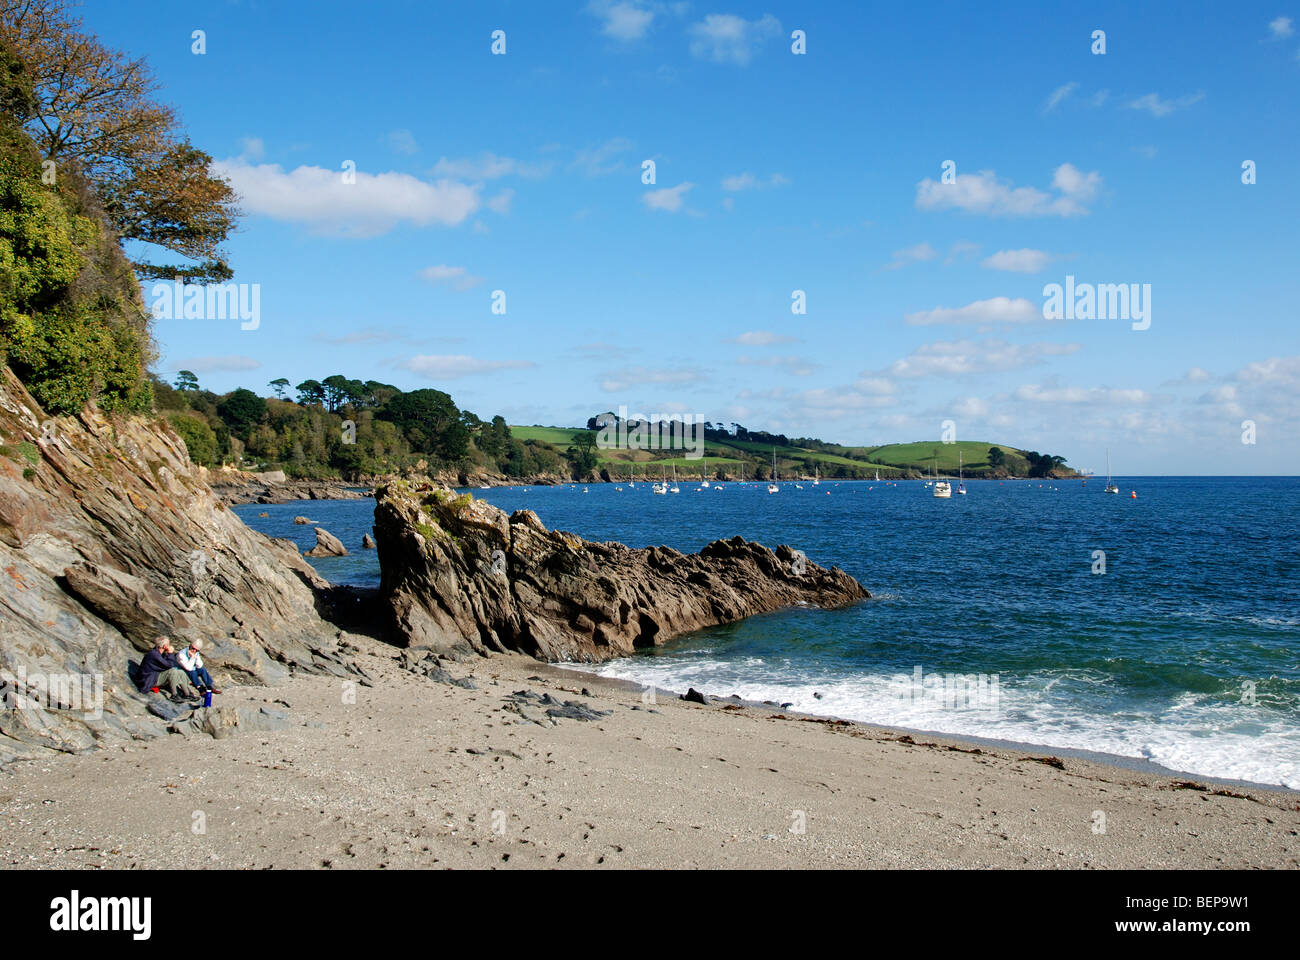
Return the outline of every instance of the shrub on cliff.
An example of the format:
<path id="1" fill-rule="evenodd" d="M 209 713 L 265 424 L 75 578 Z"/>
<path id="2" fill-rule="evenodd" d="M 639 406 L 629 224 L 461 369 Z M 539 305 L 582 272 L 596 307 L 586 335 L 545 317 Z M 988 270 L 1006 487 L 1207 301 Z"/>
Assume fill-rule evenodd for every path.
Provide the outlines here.
<path id="1" fill-rule="evenodd" d="M 169 422 L 178 435 L 184 440 L 191 460 L 196 463 L 206 466 L 212 466 L 217 458 L 217 439 L 213 430 L 203 418 L 193 413 L 173 413 L 168 418 Z"/>
<path id="2" fill-rule="evenodd" d="M 40 161 L 27 138 L 10 123 L 0 121 L 0 279 L 0 354 L 44 408 L 52 412 L 76 412 L 93 398 L 106 410 L 129 412 L 148 410 L 152 395 L 142 373 L 152 349 L 145 318 L 132 277 L 113 239 L 79 196 L 69 173 L 54 184 L 43 183 Z"/>

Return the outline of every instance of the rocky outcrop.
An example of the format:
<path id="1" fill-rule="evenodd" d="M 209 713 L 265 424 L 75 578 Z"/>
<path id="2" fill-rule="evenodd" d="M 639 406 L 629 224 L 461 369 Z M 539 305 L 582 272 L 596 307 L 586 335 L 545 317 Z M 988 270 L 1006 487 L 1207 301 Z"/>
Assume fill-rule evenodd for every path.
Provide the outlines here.
<path id="1" fill-rule="evenodd" d="M 200 473 L 216 495 L 226 505 L 238 505 L 248 503 L 275 504 L 309 500 L 360 499 L 370 495 L 355 489 L 357 485 L 338 480 L 296 480 L 286 478 L 282 470 L 257 473 L 229 470 L 209 470 Z"/>
<path id="2" fill-rule="evenodd" d="M 310 557 L 325 557 L 348 556 L 348 551 L 339 539 L 322 528 L 316 527 L 314 531 L 317 539 L 315 546 L 303 555 Z"/>
<path id="3" fill-rule="evenodd" d="M 273 682 L 294 669 L 351 676 L 356 672 L 337 648 L 338 629 L 321 618 L 329 590 L 289 540 L 273 540 L 249 529 L 216 498 L 189 461 L 183 443 L 161 420 L 109 419 L 90 408 L 77 417 L 48 418 L 7 368 L 0 369 L 0 609 L 0 762 L 44 750 L 79 751 L 111 739 L 162 734 L 164 724 L 129 680 L 129 667 L 160 633 L 173 637 L 176 648 L 201 637 L 208 667 L 224 682 Z"/>
<path id="4" fill-rule="evenodd" d="M 362 543 L 362 549 L 376 549 L 376 543 L 370 534 L 367 533 L 363 534 Z"/>
<path id="5" fill-rule="evenodd" d="M 690 631 L 796 605 L 843 606 L 869 596 L 859 583 L 838 568 L 826 570 L 783 545 L 775 551 L 738 537 L 709 544 L 697 554 L 686 555 L 667 547 L 632 549 L 617 543 L 594 543 L 565 532 L 547 530 L 531 510 L 508 515 L 492 505 L 429 483 L 396 481 L 377 488 L 375 526 L 382 577 L 378 603 L 396 642 L 449 654 L 515 650 L 548 660 L 596 661 L 625 655 Z"/>

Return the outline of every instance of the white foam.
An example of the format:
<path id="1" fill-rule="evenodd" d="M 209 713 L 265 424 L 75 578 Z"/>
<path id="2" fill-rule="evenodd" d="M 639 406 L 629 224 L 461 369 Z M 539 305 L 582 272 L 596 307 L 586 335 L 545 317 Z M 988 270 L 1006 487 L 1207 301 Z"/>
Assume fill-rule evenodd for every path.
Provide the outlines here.
<path id="1" fill-rule="evenodd" d="M 1085 703 L 1070 702 L 1070 684 L 1108 685 L 1112 678 L 1091 670 L 999 681 L 996 704 L 960 701 L 957 707 L 942 697 L 907 692 L 909 686 L 896 674 L 817 679 L 799 675 L 789 662 L 765 664 L 756 657 L 736 662 L 695 655 L 688 659 L 672 657 L 635 657 L 582 668 L 596 674 L 677 691 L 693 687 L 720 698 L 735 694 L 746 700 L 790 703 L 793 710 L 897 727 L 1090 751 L 1149 760 L 1170 769 L 1213 777 L 1300 789 L 1300 729 L 1277 711 L 1185 693 L 1158 714 L 1116 712 L 1113 708 L 1088 713 Z"/>

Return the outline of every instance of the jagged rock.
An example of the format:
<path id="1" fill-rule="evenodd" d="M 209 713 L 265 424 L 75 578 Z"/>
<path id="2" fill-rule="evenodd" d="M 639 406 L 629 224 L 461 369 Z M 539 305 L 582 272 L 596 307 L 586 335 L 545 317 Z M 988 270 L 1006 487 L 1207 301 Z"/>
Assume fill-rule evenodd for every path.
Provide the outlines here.
<path id="1" fill-rule="evenodd" d="M 128 670 L 159 633 L 175 638 L 178 646 L 191 636 L 203 637 L 206 665 L 222 682 L 274 684 L 293 670 L 360 675 L 337 652 L 337 630 L 317 613 L 317 593 L 328 587 L 288 540 L 276 540 L 250 530 L 219 501 L 190 462 L 181 439 L 157 418 L 109 418 L 89 407 L 76 417 L 49 417 L 7 368 L 0 367 L 0 442 L 14 453 L 0 457 L 0 673 L 38 675 L 100 684 L 101 710 L 70 709 L 51 703 L 0 712 L 0 761 L 54 750 L 76 752 L 105 743 L 162 735 L 164 725 L 147 710 L 151 700 L 136 691 Z M 39 456 L 33 465 L 16 449 L 29 443 Z"/>
<path id="2" fill-rule="evenodd" d="M 363 535 L 362 544 L 362 549 L 375 549 L 376 545 L 375 540 L 368 533 Z"/>
<path id="3" fill-rule="evenodd" d="M 310 519 L 304 516 L 295 516 L 293 519 L 293 523 L 297 525 L 309 525 L 313 523 Z"/>
<path id="4" fill-rule="evenodd" d="M 592 661 L 624 656 L 690 631 L 796 605 L 843 606 L 869 596 L 863 587 L 838 568 L 824 569 L 783 546 L 774 551 L 738 537 L 710 544 L 689 557 L 667 547 L 632 549 L 617 543 L 592 543 L 564 531 L 549 531 L 531 510 L 508 515 L 488 503 L 427 483 L 396 481 L 376 489 L 375 530 L 382 572 L 379 602 L 396 642 L 444 653 L 468 645 L 478 652 L 521 651 L 542 659 Z"/>
<path id="5" fill-rule="evenodd" d="M 424 675 L 438 683 L 457 686 L 472 690 L 479 688 L 470 678 L 454 678 L 445 670 L 434 663 L 424 668 Z"/>
<path id="6" fill-rule="evenodd" d="M 315 532 L 317 539 L 315 546 L 310 550 L 305 552 L 304 556 L 316 557 L 347 556 L 348 552 L 340 540 L 320 527 L 315 527 Z"/>
<path id="7" fill-rule="evenodd" d="M 684 701 L 707 705 L 707 700 L 703 694 L 691 687 L 685 694 L 680 695 L 680 699 Z"/>
<path id="8" fill-rule="evenodd" d="M 215 739 L 224 739 L 240 733 L 252 733 L 273 732 L 285 729 L 289 726 L 288 713 L 265 707 L 258 709 L 248 707 L 214 706 L 195 710 L 187 719 L 174 723 L 167 728 L 169 732 L 186 736 L 199 734 L 211 736 Z"/>
<path id="9" fill-rule="evenodd" d="M 166 721 L 175 721 L 188 714 L 195 708 L 191 705 L 178 703 L 158 694 L 154 694 L 150 696 L 147 708 L 150 713 Z"/>

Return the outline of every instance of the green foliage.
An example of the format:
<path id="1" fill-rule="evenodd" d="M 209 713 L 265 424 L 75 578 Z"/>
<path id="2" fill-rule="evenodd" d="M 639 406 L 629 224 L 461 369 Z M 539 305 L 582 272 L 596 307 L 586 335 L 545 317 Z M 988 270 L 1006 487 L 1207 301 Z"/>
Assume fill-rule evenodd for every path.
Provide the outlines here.
<path id="1" fill-rule="evenodd" d="M 431 455 L 446 465 L 456 464 L 469 454 L 470 429 L 462 422 L 460 412 L 448 394 L 434 389 L 421 389 L 393 396 L 381 416 L 397 425 L 410 442 L 414 450 Z"/>
<path id="2" fill-rule="evenodd" d="M 263 420 L 267 413 L 267 401 L 251 391 L 240 387 L 234 391 L 217 404 L 216 413 L 235 436 L 246 441 L 252 428 Z"/>
<path id="3" fill-rule="evenodd" d="M 34 444 L 29 441 L 23 441 L 18 444 L 16 449 L 31 465 L 36 466 L 40 461 L 40 454 L 38 449 Z"/>
<path id="4" fill-rule="evenodd" d="M 135 279 L 113 238 L 72 170 L 61 170 L 56 183 L 43 183 L 41 164 L 29 139 L 6 117 L 0 115 L 0 355 L 48 413 L 74 413 L 93 400 L 108 412 L 141 412 L 149 409 L 153 395 L 143 373 L 153 351 Z"/>
<path id="5" fill-rule="evenodd" d="M 207 421 L 200 416 L 192 413 L 177 413 L 169 416 L 169 421 L 177 433 L 184 440 L 191 460 L 205 466 L 212 466 L 217 460 L 217 437 Z"/>

